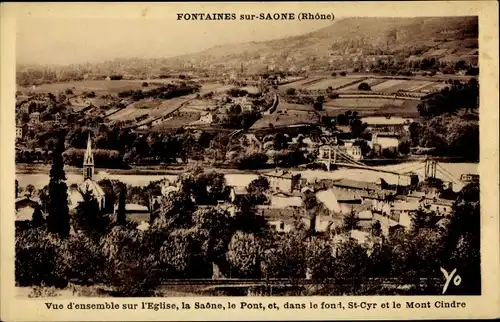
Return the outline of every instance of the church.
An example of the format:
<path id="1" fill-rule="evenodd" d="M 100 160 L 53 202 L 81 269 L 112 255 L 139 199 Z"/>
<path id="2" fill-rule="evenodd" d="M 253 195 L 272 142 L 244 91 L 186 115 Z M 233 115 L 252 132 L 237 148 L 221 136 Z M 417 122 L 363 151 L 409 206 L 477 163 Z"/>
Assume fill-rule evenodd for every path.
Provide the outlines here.
<path id="1" fill-rule="evenodd" d="M 84 201 L 83 200 L 82 194 L 89 191 L 92 195 L 97 201 L 100 209 L 103 209 L 105 206 L 105 194 L 103 190 L 99 185 L 94 179 L 94 168 L 95 170 L 94 158 L 92 148 L 91 138 L 89 133 L 86 150 L 83 161 L 83 182 L 78 185 L 72 185 L 69 190 L 69 209 L 75 209 L 80 201 Z"/>

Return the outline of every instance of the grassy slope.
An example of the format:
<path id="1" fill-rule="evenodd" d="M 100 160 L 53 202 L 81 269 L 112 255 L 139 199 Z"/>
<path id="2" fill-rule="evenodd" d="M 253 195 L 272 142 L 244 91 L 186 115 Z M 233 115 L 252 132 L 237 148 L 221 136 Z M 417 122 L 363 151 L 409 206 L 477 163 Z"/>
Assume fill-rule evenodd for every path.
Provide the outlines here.
<path id="1" fill-rule="evenodd" d="M 417 18 L 348 18 L 337 21 L 330 26 L 304 35 L 263 42 L 253 42 L 227 45 L 215 47 L 199 53 L 176 57 L 176 59 L 187 60 L 193 59 L 206 61 L 212 63 L 235 63 L 240 60 L 257 63 L 258 57 L 273 56 L 277 57 L 286 55 L 299 59 L 306 58 L 311 55 L 319 57 L 325 57 L 337 51 L 339 55 L 347 42 L 352 42 L 354 47 L 363 49 L 374 48 L 387 48 L 394 54 L 400 54 L 406 57 L 410 57 L 410 50 L 420 48 L 424 50 L 419 56 L 423 57 L 432 55 L 434 52 L 438 52 L 438 58 L 449 56 L 464 56 L 477 48 L 478 22 L 476 17 L 421 17 Z"/>

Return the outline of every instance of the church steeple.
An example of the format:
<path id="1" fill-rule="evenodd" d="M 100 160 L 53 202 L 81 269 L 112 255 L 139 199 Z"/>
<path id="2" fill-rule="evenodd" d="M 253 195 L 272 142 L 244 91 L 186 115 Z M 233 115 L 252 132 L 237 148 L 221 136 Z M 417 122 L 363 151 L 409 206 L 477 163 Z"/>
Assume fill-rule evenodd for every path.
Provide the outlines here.
<path id="1" fill-rule="evenodd" d="M 91 145 L 91 139 L 90 132 L 89 132 L 86 151 L 84 156 L 83 171 L 84 179 L 92 179 L 94 172 L 94 160 Z"/>

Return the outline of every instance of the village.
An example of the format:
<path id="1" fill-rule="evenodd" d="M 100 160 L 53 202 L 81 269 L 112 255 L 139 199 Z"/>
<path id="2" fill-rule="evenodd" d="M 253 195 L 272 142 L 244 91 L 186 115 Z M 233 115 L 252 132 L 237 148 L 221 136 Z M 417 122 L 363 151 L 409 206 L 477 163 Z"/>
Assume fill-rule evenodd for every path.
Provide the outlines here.
<path id="1" fill-rule="evenodd" d="M 451 21 L 458 40 L 468 45 L 467 50 L 452 48 L 446 32 L 422 43 L 420 52 L 411 46 L 391 52 L 391 43 L 397 41 L 389 29 L 384 31 L 384 46 L 372 46 L 373 39 L 361 37 L 333 43 L 327 51 L 314 57 L 307 49 L 266 55 L 267 45 L 253 44 L 263 52 L 237 51 L 218 60 L 216 54 L 167 59 L 118 59 L 103 63 L 48 67 L 17 67 L 15 150 L 16 154 L 15 208 L 16 246 L 16 286 L 34 298 L 43 293 L 71 292 L 78 296 L 305 295 L 440 294 L 443 285 L 440 267 L 458 267 L 469 272 L 462 288 L 449 291 L 476 295 L 481 285 L 477 283 L 479 200 L 479 92 L 477 38 L 473 19 Z M 429 18 L 424 35 L 440 22 Z M 302 35 L 287 41 L 302 46 Z M 359 24 L 358 20 L 347 20 L 347 24 Z M 421 28 L 403 24 L 401 28 Z"/>

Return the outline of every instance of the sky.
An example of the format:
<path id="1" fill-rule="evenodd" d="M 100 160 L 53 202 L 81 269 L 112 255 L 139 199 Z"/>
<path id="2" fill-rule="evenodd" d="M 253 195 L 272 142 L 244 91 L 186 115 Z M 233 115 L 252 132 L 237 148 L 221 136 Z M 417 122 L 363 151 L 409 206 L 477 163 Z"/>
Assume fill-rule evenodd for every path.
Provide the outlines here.
<path id="1" fill-rule="evenodd" d="M 197 52 L 219 45 L 234 43 L 269 40 L 304 34 L 331 25 L 331 21 L 268 21 L 256 23 L 244 21 L 176 21 L 172 19 L 68 19 L 60 18 L 56 19 L 33 18 L 17 20 L 16 47 L 17 63 L 56 64 L 65 64 L 102 61 L 117 58 L 155 58 L 168 57 Z"/>

